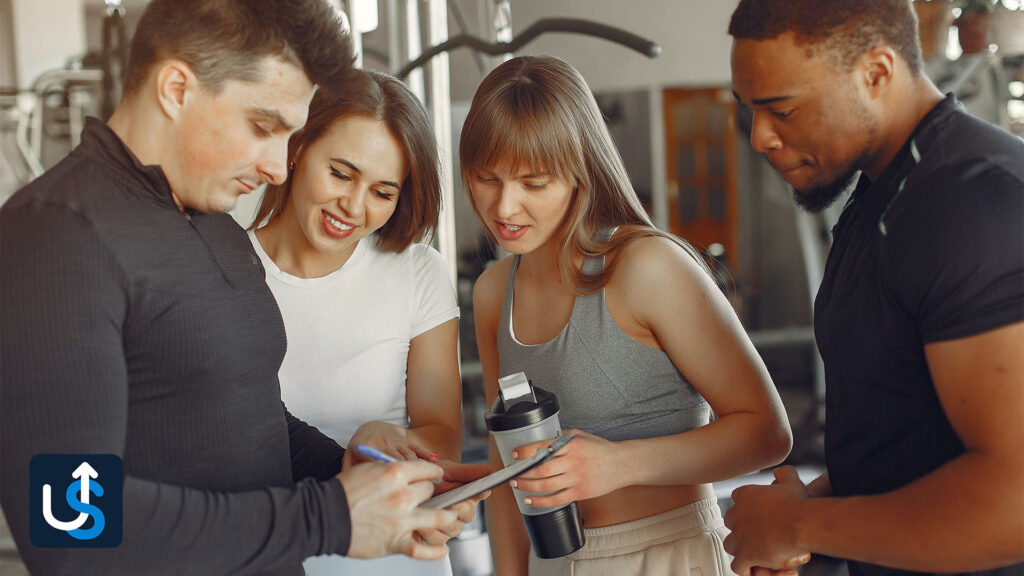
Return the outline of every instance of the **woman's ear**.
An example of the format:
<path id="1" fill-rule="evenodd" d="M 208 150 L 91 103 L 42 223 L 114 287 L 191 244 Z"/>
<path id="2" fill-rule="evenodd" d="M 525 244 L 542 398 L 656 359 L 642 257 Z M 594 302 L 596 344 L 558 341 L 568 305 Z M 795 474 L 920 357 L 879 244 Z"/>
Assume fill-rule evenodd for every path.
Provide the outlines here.
<path id="1" fill-rule="evenodd" d="M 305 142 L 296 146 L 295 150 L 289 152 L 288 163 L 289 173 L 293 172 L 296 166 L 300 165 L 305 146 Z"/>
<path id="2" fill-rule="evenodd" d="M 198 80 L 190 67 L 183 61 L 173 59 L 160 62 L 156 75 L 156 84 L 158 104 L 165 115 L 172 120 L 177 120 L 185 106 L 190 102 L 191 95 L 199 86 Z"/>

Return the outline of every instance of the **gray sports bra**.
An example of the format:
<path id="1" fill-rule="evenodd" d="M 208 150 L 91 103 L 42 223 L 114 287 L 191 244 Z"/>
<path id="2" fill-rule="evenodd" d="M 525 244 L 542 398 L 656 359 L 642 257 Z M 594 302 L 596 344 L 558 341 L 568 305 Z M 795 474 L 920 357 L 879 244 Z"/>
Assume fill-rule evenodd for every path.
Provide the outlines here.
<path id="1" fill-rule="evenodd" d="M 518 254 L 512 262 L 501 312 L 497 337 L 500 377 L 522 371 L 536 385 L 556 394 L 560 408 L 559 417 L 562 428 L 580 429 L 612 441 L 657 437 L 684 432 L 709 423 L 710 408 L 707 403 L 678 370 L 666 353 L 635 341 L 621 330 L 606 309 L 604 290 L 590 295 L 576 295 L 570 319 L 560 333 L 550 341 L 536 345 L 524 345 L 516 340 L 512 322 L 515 277 L 519 262 Z M 583 265 L 584 274 L 594 274 L 604 268 L 603 259 L 586 259 Z"/>

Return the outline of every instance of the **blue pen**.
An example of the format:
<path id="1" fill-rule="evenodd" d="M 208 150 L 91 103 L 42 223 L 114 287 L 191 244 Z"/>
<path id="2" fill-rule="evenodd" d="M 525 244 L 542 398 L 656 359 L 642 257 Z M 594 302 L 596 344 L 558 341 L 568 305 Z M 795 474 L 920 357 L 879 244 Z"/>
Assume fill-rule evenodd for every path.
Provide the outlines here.
<path id="1" fill-rule="evenodd" d="M 398 460 L 389 455 L 384 453 L 377 449 L 367 445 L 359 444 L 354 448 L 360 453 L 368 457 L 381 462 L 390 463 L 394 463 Z"/>
<path id="2" fill-rule="evenodd" d="M 394 463 L 399 461 L 391 456 L 382 452 L 377 449 L 367 445 L 360 444 L 355 446 L 355 449 L 362 454 L 372 459 L 386 463 Z M 443 479 L 436 479 L 432 481 L 435 484 L 441 484 Z"/>

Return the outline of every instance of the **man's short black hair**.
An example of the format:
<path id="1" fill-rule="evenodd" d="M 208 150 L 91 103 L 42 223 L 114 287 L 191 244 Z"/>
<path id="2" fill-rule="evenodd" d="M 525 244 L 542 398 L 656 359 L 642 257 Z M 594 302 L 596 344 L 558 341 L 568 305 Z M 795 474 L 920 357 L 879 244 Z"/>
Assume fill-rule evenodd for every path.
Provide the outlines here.
<path id="1" fill-rule="evenodd" d="M 918 22 L 911 0 L 741 0 L 731 19 L 728 33 L 736 38 L 760 40 L 775 38 L 787 32 L 793 32 L 799 42 L 824 51 L 835 59 L 838 64 L 850 70 L 860 57 L 875 46 L 888 45 L 904 60 L 915 74 L 920 73 L 922 66 L 922 56 L 918 35 Z"/>
<path id="2" fill-rule="evenodd" d="M 125 84 L 125 94 L 132 94 L 142 86 L 154 65 L 163 59 L 178 58 L 189 65 L 206 88 L 218 93 L 226 80 L 255 81 L 259 79 L 261 57 L 278 57 L 301 68 L 314 84 L 330 87 L 342 81 L 355 64 L 350 34 L 343 30 L 340 15 L 326 0 L 152 0 L 141 17 L 132 39 Z"/>

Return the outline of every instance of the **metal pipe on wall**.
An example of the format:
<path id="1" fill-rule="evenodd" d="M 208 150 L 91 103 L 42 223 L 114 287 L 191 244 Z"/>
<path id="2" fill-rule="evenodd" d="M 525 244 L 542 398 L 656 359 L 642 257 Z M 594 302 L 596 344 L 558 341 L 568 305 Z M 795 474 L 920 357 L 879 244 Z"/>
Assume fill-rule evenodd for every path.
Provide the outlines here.
<path id="1" fill-rule="evenodd" d="M 448 266 L 452 286 L 457 286 L 457 266 L 458 258 L 455 225 L 453 170 L 453 156 L 451 130 L 451 109 L 449 57 L 445 52 L 430 61 L 430 111 L 438 146 L 440 159 L 442 207 L 436 232 L 438 249 Z M 433 46 L 448 39 L 447 5 L 446 0 L 428 0 L 428 42 Z"/>

